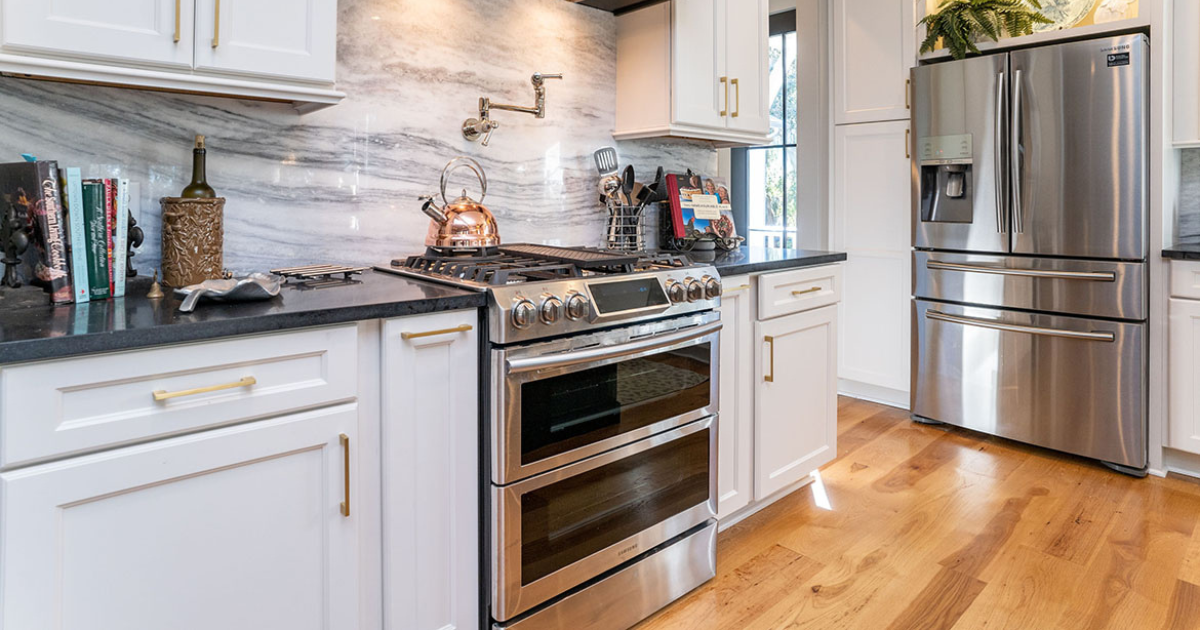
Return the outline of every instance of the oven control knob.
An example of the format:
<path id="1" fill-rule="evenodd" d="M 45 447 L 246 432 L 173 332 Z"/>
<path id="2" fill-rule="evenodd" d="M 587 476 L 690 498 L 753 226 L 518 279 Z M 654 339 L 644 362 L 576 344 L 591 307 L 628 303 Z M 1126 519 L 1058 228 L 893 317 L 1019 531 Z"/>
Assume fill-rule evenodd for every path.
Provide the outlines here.
<path id="1" fill-rule="evenodd" d="M 687 290 L 683 283 L 675 280 L 669 280 L 666 285 L 667 294 L 671 303 L 680 303 L 686 301 L 687 297 Z"/>
<path id="2" fill-rule="evenodd" d="M 563 303 L 561 299 L 556 296 L 547 296 L 542 302 L 539 313 L 540 318 L 542 322 L 548 325 L 552 325 L 558 322 L 562 318 L 563 312 Z"/>
<path id="3" fill-rule="evenodd" d="M 686 287 L 687 299 L 690 303 L 704 299 L 704 294 L 705 292 L 704 285 L 699 281 L 693 278 L 689 278 L 685 280 L 687 288 Z"/>
<path id="4" fill-rule="evenodd" d="M 720 296 L 722 288 L 719 279 L 709 276 L 705 276 L 703 279 L 705 291 L 705 297 L 709 299 L 714 299 Z"/>
<path id="5" fill-rule="evenodd" d="M 579 320 L 585 318 L 589 311 L 589 300 L 582 294 L 576 293 L 568 297 L 565 307 L 565 313 L 567 318 L 571 320 Z"/>
<path id="6" fill-rule="evenodd" d="M 537 310 L 532 302 L 527 299 L 522 298 L 514 305 L 511 317 L 512 325 L 519 329 L 524 329 L 530 327 L 534 322 L 537 316 Z"/>

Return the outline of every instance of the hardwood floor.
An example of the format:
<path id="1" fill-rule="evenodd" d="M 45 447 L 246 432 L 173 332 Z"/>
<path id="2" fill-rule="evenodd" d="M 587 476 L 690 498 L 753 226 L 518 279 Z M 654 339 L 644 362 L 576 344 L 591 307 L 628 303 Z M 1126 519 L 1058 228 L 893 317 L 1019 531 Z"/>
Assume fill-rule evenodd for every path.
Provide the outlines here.
<path id="1" fill-rule="evenodd" d="M 822 470 L 817 481 L 724 532 L 718 542 L 718 577 L 643 623 L 636 630 L 696 629 L 709 630 L 821 629 L 885 630 L 998 629 L 1049 630 L 1181 630 L 1200 627 L 1200 484 L 1181 478 L 1135 480 L 1084 460 L 955 429 L 914 424 L 903 411 L 845 398 L 839 400 L 838 458 Z"/>

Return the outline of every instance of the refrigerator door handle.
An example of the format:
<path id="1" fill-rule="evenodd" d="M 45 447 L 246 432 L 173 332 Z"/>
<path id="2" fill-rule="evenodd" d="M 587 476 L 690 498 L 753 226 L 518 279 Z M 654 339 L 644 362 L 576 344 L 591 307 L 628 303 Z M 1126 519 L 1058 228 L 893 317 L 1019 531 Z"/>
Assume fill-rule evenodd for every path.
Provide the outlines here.
<path id="1" fill-rule="evenodd" d="M 1007 219 L 1005 210 L 1004 177 L 1004 133 L 1003 118 L 1005 87 L 1005 72 L 999 72 L 997 77 L 994 123 L 995 127 L 994 132 L 994 183 L 997 207 L 996 212 L 998 233 L 1005 234 Z"/>
<path id="2" fill-rule="evenodd" d="M 1010 169 L 1013 221 L 1012 221 L 1014 233 L 1023 233 L 1022 170 L 1021 158 L 1022 160 L 1021 142 L 1023 121 L 1022 116 L 1022 70 L 1018 69 L 1013 73 L 1011 116 L 1011 140 L 1009 148 L 1010 158 Z"/>
<path id="3" fill-rule="evenodd" d="M 987 265 L 966 264 L 947 262 L 932 259 L 927 261 L 926 268 L 932 270 L 959 271 L 963 272 L 1028 277 L 1048 279 L 1075 280 L 1110 282 L 1116 282 L 1116 272 L 1091 272 L 1064 270 L 1052 271 L 1032 269 L 1023 269 L 999 267 Z"/>
<path id="4" fill-rule="evenodd" d="M 1047 336 L 1091 341 L 1108 342 L 1115 342 L 1115 333 L 1107 332 L 1088 332 L 1012 324 L 994 320 L 946 314 L 935 310 L 927 310 L 926 315 L 927 319 L 1008 332 L 1012 332 L 1043 336 Z"/>

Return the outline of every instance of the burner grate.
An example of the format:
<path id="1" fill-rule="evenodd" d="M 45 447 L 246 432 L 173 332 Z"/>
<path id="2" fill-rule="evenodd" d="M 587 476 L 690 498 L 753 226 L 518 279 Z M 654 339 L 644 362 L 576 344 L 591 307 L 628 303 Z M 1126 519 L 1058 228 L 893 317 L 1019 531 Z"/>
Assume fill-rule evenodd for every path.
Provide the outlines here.
<path id="1" fill-rule="evenodd" d="M 566 248 L 554 246 L 527 244 L 520 244 L 500 248 L 502 253 L 526 256 L 565 263 L 572 264 L 582 269 L 593 269 L 627 267 L 634 265 L 638 260 L 639 256 L 602 250 L 579 248 Z"/>

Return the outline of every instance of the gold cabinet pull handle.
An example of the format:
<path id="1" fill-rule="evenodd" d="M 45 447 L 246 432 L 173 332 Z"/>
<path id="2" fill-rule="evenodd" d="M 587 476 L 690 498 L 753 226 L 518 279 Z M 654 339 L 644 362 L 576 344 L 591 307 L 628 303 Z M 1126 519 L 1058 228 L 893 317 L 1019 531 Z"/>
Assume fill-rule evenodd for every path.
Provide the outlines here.
<path id="1" fill-rule="evenodd" d="M 793 297 L 797 297 L 821 291 L 823 287 L 815 286 L 808 289 L 792 291 L 791 293 Z"/>
<path id="2" fill-rule="evenodd" d="M 154 401 L 162 401 L 170 399 L 195 395 L 217 391 L 253 386 L 258 382 L 254 376 L 243 377 L 240 381 L 173 392 L 168 392 L 164 390 L 158 390 L 153 392 Z"/>
<path id="3" fill-rule="evenodd" d="M 344 500 L 340 505 L 341 514 L 345 517 L 350 517 L 351 473 L 350 437 L 343 433 L 338 437 L 343 450 L 344 468 Z"/>
<path id="4" fill-rule="evenodd" d="M 218 47 L 220 42 L 220 0 L 214 0 L 214 34 L 212 42 L 212 46 L 214 49 Z"/>
<path id="5" fill-rule="evenodd" d="M 739 80 L 735 78 L 730 81 L 731 85 L 735 88 L 735 108 L 730 117 L 736 118 L 740 115 L 740 89 Z"/>
<path id="6" fill-rule="evenodd" d="M 911 159 L 911 154 L 910 150 L 911 142 L 911 129 L 906 129 L 905 149 L 906 159 Z"/>
<path id="7" fill-rule="evenodd" d="M 906 79 L 905 88 L 905 95 L 906 109 L 911 109 L 911 79 Z"/>
<path id="8" fill-rule="evenodd" d="M 728 77 L 723 76 L 718 80 L 724 89 L 724 97 L 725 109 L 722 109 L 719 113 L 720 116 L 724 117 L 728 115 L 729 91 Z"/>
<path id="9" fill-rule="evenodd" d="M 751 288 L 751 284 L 742 284 L 742 285 L 723 290 L 723 294 L 727 294 L 736 293 L 742 291 L 747 290 Z"/>
<path id="10" fill-rule="evenodd" d="M 181 41 L 181 0 L 175 0 L 175 7 L 174 34 L 173 40 L 176 44 Z"/>
<path id="11" fill-rule="evenodd" d="M 464 324 L 456 327 L 422 332 L 405 332 L 401 333 L 401 338 L 406 340 L 451 334 L 473 331 L 473 326 Z"/>
<path id="12" fill-rule="evenodd" d="M 769 373 L 764 376 L 765 382 L 774 382 L 774 350 L 775 348 L 774 344 L 775 340 L 773 336 L 764 336 L 764 341 L 770 345 L 769 362 Z"/>

